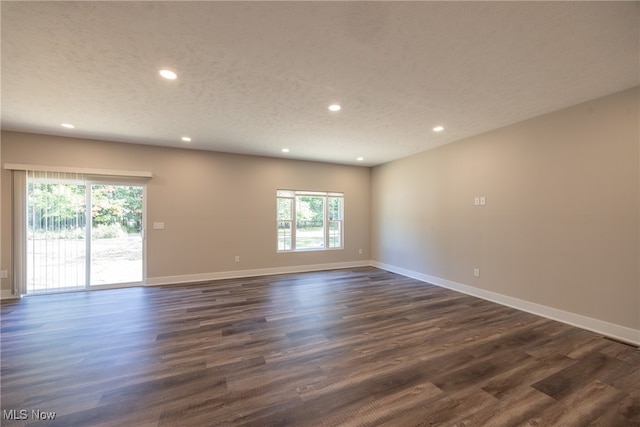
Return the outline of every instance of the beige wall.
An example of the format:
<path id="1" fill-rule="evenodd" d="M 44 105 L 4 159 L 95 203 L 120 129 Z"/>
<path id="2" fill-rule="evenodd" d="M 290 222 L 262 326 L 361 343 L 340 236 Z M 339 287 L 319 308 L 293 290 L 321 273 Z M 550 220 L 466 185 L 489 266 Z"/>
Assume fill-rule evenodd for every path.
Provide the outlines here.
<path id="1" fill-rule="evenodd" d="M 640 329 L 640 133 L 639 88 L 635 88 L 370 169 L 317 163 L 75 139 L 42 135 L 2 132 L 1 162 L 152 171 L 155 177 L 148 184 L 147 222 L 164 221 L 166 230 L 148 230 L 148 278 L 155 278 L 333 263 L 373 261 L 636 330 Z M 275 250 L 275 190 L 279 188 L 344 191 L 346 200 L 346 248 L 341 251 L 277 254 Z M 1 170 L 1 267 L 11 269 L 11 173 Z M 487 206 L 473 206 L 475 196 L 486 196 Z M 1 290 L 9 290 L 11 278 L 2 280 Z M 473 277 L 473 268 L 480 268 L 480 278 Z M 241 264 L 233 263 L 234 255 L 241 255 Z"/>
<path id="2" fill-rule="evenodd" d="M 579 105 L 373 168 L 372 177 L 372 259 L 378 262 L 634 329 L 640 329 L 640 259 L 639 92 L 637 88 Z M 486 196 L 486 206 L 474 206 L 474 196 Z M 480 268 L 480 277 L 473 277 L 473 268 Z"/>
<path id="3" fill-rule="evenodd" d="M 165 222 L 165 230 L 157 230 L 147 227 L 147 277 L 154 278 L 246 270 L 363 261 L 369 260 L 370 200 L 370 168 L 197 151 L 9 132 L 2 132 L 2 161 L 8 163 L 150 171 L 155 175 L 147 184 L 147 223 Z M 275 198 L 277 189 L 288 189 L 340 191 L 345 193 L 345 249 L 339 250 L 277 254 L 276 249 Z M 11 185 L 10 172 L 2 169 L 2 266 L 9 269 L 11 249 Z M 2 280 L 2 289 L 10 290 L 10 280 Z M 240 255 L 241 263 L 233 262 L 236 255 Z"/>

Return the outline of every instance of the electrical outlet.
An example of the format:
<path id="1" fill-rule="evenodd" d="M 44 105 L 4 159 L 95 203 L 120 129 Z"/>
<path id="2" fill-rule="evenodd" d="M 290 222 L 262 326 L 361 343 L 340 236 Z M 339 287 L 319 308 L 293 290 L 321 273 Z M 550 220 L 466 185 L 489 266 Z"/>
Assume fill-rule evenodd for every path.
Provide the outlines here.
<path id="1" fill-rule="evenodd" d="M 240 256 L 235 256 L 235 261 L 236 263 L 240 262 Z"/>
<path id="2" fill-rule="evenodd" d="M 480 197 L 475 197 L 474 200 L 474 206 L 479 206 L 480 204 Z"/>
<path id="3" fill-rule="evenodd" d="M 363 250 L 361 249 L 359 249 L 359 254 L 362 254 L 363 252 Z"/>
<path id="4" fill-rule="evenodd" d="M 480 277 L 480 272 L 479 268 L 475 268 L 474 267 L 473 272 L 474 277 Z"/>

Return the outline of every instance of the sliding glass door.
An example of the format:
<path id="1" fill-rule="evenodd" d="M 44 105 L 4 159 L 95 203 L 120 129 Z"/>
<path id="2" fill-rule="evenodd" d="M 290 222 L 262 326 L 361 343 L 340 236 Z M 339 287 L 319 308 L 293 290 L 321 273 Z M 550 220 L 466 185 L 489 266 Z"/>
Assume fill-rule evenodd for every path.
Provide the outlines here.
<path id="1" fill-rule="evenodd" d="M 81 177 L 63 174 L 27 177 L 27 232 L 26 236 L 27 268 L 27 293 L 69 290 L 85 287 L 87 278 L 85 229 L 86 219 L 86 185 Z"/>
<path id="2" fill-rule="evenodd" d="M 68 174 L 59 174 L 52 176 L 33 176 L 27 178 L 26 293 L 52 292 L 86 288 L 96 286 L 142 282 L 144 269 L 143 244 L 143 186 L 104 182 L 97 183 L 86 181 L 81 177 Z"/>
<path id="3" fill-rule="evenodd" d="M 143 253 L 142 204 L 143 187 L 118 185 L 92 184 L 90 194 L 91 207 L 90 258 L 90 278 L 89 282 L 91 286 L 138 282 L 143 281 Z"/>

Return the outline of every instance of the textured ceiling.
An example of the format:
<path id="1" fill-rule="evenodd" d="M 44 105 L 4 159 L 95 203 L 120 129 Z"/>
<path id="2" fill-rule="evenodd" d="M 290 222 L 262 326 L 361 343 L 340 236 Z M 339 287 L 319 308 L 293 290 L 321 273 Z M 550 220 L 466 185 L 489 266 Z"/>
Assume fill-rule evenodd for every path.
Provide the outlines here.
<path id="1" fill-rule="evenodd" d="M 21 2 L 1 1 L 2 82 L 2 129 L 139 143 L 350 164 L 376 165 L 640 84 L 639 60 L 640 2 Z M 175 69 L 179 77 L 173 82 L 158 77 L 159 68 Z M 336 102 L 344 107 L 337 113 L 328 112 L 327 105 Z M 440 134 L 431 131 L 439 123 L 447 128 Z M 71 131 L 59 126 L 64 121 L 76 125 Z M 188 145 L 179 140 L 184 134 L 193 138 Z M 285 146 L 292 150 L 286 155 L 279 151 Z"/>

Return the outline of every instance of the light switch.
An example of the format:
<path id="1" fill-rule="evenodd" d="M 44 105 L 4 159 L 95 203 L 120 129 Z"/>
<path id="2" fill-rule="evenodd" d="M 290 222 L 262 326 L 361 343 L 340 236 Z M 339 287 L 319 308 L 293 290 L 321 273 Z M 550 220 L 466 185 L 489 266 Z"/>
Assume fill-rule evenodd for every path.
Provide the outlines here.
<path id="1" fill-rule="evenodd" d="M 164 226 L 164 222 L 154 222 L 153 225 L 153 229 L 155 229 L 160 230 L 165 228 Z"/>
<path id="2" fill-rule="evenodd" d="M 485 196 L 481 196 L 480 199 L 480 205 L 482 206 L 486 205 L 486 200 Z"/>

